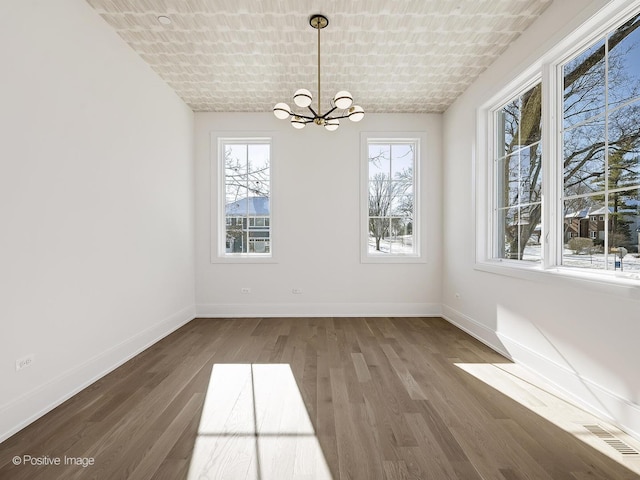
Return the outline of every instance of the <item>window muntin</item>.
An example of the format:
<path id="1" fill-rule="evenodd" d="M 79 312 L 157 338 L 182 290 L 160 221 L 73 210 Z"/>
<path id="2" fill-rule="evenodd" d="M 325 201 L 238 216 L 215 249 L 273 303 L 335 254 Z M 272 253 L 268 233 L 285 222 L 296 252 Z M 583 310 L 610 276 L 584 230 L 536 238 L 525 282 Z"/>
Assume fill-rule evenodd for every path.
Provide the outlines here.
<path id="1" fill-rule="evenodd" d="M 493 162 L 494 184 L 493 232 L 495 240 L 493 258 L 540 262 L 542 253 L 540 245 L 541 231 L 542 199 L 541 107 L 541 84 L 539 83 L 509 101 L 494 112 L 495 131 L 496 135 L 494 152 L 498 152 Z"/>
<path id="2" fill-rule="evenodd" d="M 584 269 L 640 272 L 639 248 L 638 191 L 640 187 L 640 67 L 638 63 L 640 56 L 640 15 L 635 15 L 570 59 L 561 66 L 564 93 L 562 104 L 563 120 L 561 129 L 563 173 L 562 186 L 563 230 L 561 263 L 565 266 Z"/>
<path id="3" fill-rule="evenodd" d="M 270 256 L 272 249 L 271 220 L 271 144 L 269 139 L 253 139 L 219 138 L 219 152 L 221 163 L 223 196 L 222 201 L 222 214 L 225 219 L 221 234 L 222 239 L 220 243 L 223 248 L 220 256 L 235 257 L 251 257 Z"/>
<path id="4" fill-rule="evenodd" d="M 367 244 L 366 251 L 368 257 L 414 257 L 420 255 L 417 241 L 416 208 L 416 174 L 419 143 L 418 139 L 398 139 L 390 140 L 369 138 L 367 142 Z"/>

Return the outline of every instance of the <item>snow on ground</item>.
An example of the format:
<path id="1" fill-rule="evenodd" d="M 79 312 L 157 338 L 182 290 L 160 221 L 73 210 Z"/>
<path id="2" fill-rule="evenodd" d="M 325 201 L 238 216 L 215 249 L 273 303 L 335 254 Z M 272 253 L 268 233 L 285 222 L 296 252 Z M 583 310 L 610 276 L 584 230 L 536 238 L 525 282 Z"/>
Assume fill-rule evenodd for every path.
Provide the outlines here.
<path id="1" fill-rule="evenodd" d="M 628 253 L 622 258 L 611 253 L 605 258 L 605 253 L 599 253 L 593 254 L 585 253 L 575 254 L 573 250 L 564 247 L 563 254 L 563 265 L 569 267 L 601 270 L 605 270 L 605 263 L 608 264 L 608 270 L 630 273 L 640 273 L 640 255 L 633 253 Z M 376 251 L 375 240 L 373 237 L 369 237 L 369 255 L 386 255 L 391 254 L 410 255 L 415 253 L 412 244 L 412 238 L 410 237 L 399 237 L 394 240 L 382 239 L 380 243 L 380 251 Z M 541 257 L 541 249 L 540 245 L 527 245 L 524 252 L 523 260 L 534 262 L 539 261 Z"/>
<path id="2" fill-rule="evenodd" d="M 573 250 L 564 247 L 563 252 L 563 265 L 570 267 L 604 270 L 606 261 L 609 270 L 621 271 L 623 272 L 636 273 L 640 272 L 640 255 L 633 253 L 627 253 L 622 259 L 611 252 L 605 260 L 605 253 L 590 254 L 586 253 L 575 254 Z M 540 260 L 540 245 L 528 245 L 525 249 L 524 256 L 524 260 L 535 261 Z"/>

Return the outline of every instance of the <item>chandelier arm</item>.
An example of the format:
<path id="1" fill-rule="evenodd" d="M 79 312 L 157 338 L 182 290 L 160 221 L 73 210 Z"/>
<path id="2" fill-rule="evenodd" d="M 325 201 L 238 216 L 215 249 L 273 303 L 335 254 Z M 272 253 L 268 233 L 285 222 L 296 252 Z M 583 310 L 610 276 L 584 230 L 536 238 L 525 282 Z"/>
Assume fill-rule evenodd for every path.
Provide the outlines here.
<path id="1" fill-rule="evenodd" d="M 349 114 L 345 114 L 338 116 L 327 117 L 326 115 L 327 115 L 331 112 L 328 112 L 325 116 L 321 117 L 328 121 L 329 120 L 340 119 L 349 117 Z"/>
<path id="2" fill-rule="evenodd" d="M 297 117 L 307 120 L 308 121 L 304 123 L 307 123 L 312 122 L 318 116 L 311 117 L 311 116 L 300 114 L 294 113 L 291 115 Z"/>
<path id="3" fill-rule="evenodd" d="M 318 118 L 321 116 L 315 111 L 314 111 L 310 104 L 308 107 L 308 108 L 314 116 L 313 119 Z"/>
<path id="4" fill-rule="evenodd" d="M 320 116 L 320 118 L 327 120 L 331 118 L 328 118 L 328 114 L 329 115 L 337 109 L 337 107 L 333 106 L 332 108 L 322 115 L 318 115 Z"/>

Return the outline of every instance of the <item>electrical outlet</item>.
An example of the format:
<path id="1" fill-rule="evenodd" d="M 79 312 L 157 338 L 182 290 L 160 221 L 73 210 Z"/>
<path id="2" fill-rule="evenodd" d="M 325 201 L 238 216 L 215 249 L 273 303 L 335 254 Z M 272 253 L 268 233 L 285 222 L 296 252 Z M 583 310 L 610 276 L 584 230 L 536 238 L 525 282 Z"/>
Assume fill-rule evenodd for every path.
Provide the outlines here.
<path id="1" fill-rule="evenodd" d="M 241 287 L 241 294 L 249 294 L 251 293 L 251 289 L 247 287 L 243 287 L 242 289 Z"/>
<path id="2" fill-rule="evenodd" d="M 32 365 L 35 359 L 33 354 L 24 357 L 16 360 L 16 371 L 19 371 L 23 369 Z"/>
<path id="3" fill-rule="evenodd" d="M 300 288 L 293 288 L 292 291 L 293 294 L 302 294 L 303 292 L 304 291 Z"/>

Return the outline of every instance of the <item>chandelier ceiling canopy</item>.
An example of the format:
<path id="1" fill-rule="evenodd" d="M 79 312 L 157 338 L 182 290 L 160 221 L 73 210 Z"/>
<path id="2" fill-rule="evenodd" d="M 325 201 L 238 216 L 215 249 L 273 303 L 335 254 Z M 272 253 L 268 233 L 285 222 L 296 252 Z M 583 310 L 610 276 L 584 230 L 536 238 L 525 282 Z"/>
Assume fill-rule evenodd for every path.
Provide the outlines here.
<path id="1" fill-rule="evenodd" d="M 297 113 L 291 110 L 288 104 L 281 102 L 276 104 L 273 109 L 274 115 L 279 119 L 289 119 L 294 128 L 301 129 L 308 123 L 324 126 L 328 131 L 335 131 L 339 126 L 339 119 L 348 118 L 352 121 L 359 122 L 364 116 L 364 111 L 361 106 L 353 105 L 353 99 L 349 91 L 340 91 L 336 93 L 331 102 L 329 111 L 322 113 L 321 107 L 321 85 L 320 62 L 320 31 L 326 27 L 329 22 L 326 16 L 319 14 L 313 14 L 309 20 L 309 24 L 318 31 L 317 60 L 318 67 L 317 72 L 317 111 L 312 107 L 313 97 L 310 91 L 304 88 L 297 89 L 293 97 L 294 103 L 300 108 L 308 108 L 309 113 Z"/>

